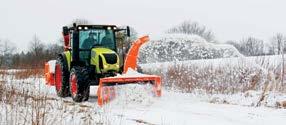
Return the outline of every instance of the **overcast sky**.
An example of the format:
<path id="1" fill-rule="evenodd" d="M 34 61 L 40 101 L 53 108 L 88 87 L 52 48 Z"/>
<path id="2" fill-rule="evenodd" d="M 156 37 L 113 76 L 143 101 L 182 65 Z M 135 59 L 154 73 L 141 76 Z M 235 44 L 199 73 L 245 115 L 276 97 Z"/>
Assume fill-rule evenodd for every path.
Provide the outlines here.
<path id="1" fill-rule="evenodd" d="M 44 43 L 54 43 L 60 38 L 62 26 L 68 24 L 75 18 L 84 18 L 89 20 L 96 24 L 105 24 L 128 25 L 133 27 L 141 34 L 155 34 L 164 32 L 165 30 L 186 20 L 191 20 L 196 21 L 208 27 L 215 33 L 217 40 L 221 41 L 232 40 L 239 40 L 248 36 L 253 36 L 267 41 L 274 34 L 278 32 L 286 34 L 286 0 L 119 0 L 44 0 L 0 0 L 0 39 L 8 39 L 16 44 L 20 51 L 27 49 L 29 43 L 35 33 Z"/>

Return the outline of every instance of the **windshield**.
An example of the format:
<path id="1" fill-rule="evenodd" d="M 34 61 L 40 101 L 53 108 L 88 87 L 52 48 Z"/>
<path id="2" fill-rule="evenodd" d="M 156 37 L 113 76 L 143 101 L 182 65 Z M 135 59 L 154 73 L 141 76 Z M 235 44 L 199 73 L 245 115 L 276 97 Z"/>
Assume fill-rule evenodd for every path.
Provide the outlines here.
<path id="1" fill-rule="evenodd" d="M 79 35 L 80 45 L 80 49 L 91 49 L 93 47 L 97 47 L 95 46 L 108 48 L 114 50 L 115 50 L 114 32 L 112 30 L 104 29 L 89 29 L 91 30 L 86 30 L 80 31 Z"/>

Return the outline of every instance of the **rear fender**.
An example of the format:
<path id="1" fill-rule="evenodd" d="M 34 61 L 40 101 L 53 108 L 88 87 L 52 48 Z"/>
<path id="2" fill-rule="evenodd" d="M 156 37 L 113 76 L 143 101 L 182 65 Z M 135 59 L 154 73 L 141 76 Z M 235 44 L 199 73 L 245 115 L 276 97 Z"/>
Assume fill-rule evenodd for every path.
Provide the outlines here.
<path id="1" fill-rule="evenodd" d="M 45 71 L 44 69 L 45 73 L 44 75 L 45 77 L 45 81 L 47 85 L 51 85 L 51 86 L 55 85 L 55 72 L 57 64 L 56 65 L 56 60 L 51 60 L 45 63 Z M 71 61 L 70 53 L 71 52 L 67 51 L 63 53 L 58 55 L 58 57 L 63 59 L 64 61 L 64 63 L 66 63 L 68 67 L 68 72 L 70 69 L 70 61 L 71 63 L 70 59 Z"/>
<path id="2" fill-rule="evenodd" d="M 64 62 L 68 65 L 68 69 L 70 72 L 71 66 L 71 52 L 69 51 L 65 51 L 65 52 L 58 55 L 60 57 L 64 59 Z"/>

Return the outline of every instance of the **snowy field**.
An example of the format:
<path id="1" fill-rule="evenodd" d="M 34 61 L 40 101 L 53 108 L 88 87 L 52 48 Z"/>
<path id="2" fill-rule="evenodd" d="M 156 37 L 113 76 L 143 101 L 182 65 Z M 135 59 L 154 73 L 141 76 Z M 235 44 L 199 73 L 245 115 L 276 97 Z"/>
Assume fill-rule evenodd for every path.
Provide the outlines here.
<path id="1" fill-rule="evenodd" d="M 45 123 L 48 124 L 84 124 L 138 124 L 179 124 L 207 124 L 211 123 L 215 125 L 224 124 L 250 125 L 255 124 L 267 125 L 272 123 L 283 123 L 286 119 L 286 109 L 279 109 L 264 107 L 251 107 L 238 105 L 220 104 L 213 104 L 206 101 L 206 97 L 200 95 L 179 93 L 168 91 L 164 91 L 164 95 L 160 98 L 145 97 L 139 101 L 128 102 L 124 99 L 115 100 L 102 108 L 97 107 L 95 94 L 91 92 L 92 97 L 88 102 L 80 103 L 73 103 L 70 98 L 61 99 L 57 97 L 53 87 L 42 86 L 43 83 L 37 83 L 44 93 L 49 92 L 48 96 L 54 98 L 54 100 L 48 100 L 47 103 L 53 107 L 46 106 L 47 114 Z M 21 113 L 23 107 L 18 106 L 14 109 L 10 109 L 9 106 L 1 105 L 1 124 L 6 124 L 5 116 L 7 108 L 8 110 L 9 117 L 14 117 L 13 120 L 17 117 L 15 109 L 18 110 L 18 114 L 19 120 L 23 117 Z M 10 123 L 22 123 L 19 121 L 7 121 Z M 96 90 L 96 87 L 91 89 Z"/>
<path id="2" fill-rule="evenodd" d="M 31 98 L 27 97 L 22 100 L 21 97 L 17 97 L 16 101 L 7 104 L 2 100 L 0 107 L 1 114 L 0 124 L 32 124 L 32 120 L 35 124 L 37 122 L 50 125 L 51 124 L 75 125 L 82 124 L 82 125 L 89 124 L 114 124 L 123 125 L 127 124 L 158 125 L 165 124 L 169 125 L 178 124 L 182 125 L 197 124 L 207 124 L 211 123 L 215 125 L 224 124 L 250 125 L 254 124 L 265 125 L 277 123 L 282 123 L 286 121 L 286 109 L 277 109 L 276 107 L 266 106 L 254 107 L 256 106 L 251 106 L 251 103 L 256 103 L 260 93 L 256 91 L 250 91 L 248 96 L 252 98 L 246 98 L 245 93 L 235 94 L 237 95 L 209 94 L 203 93 L 199 91 L 191 93 L 183 93 L 165 89 L 164 88 L 162 98 L 152 97 L 147 88 L 139 85 L 130 85 L 118 89 L 120 96 L 115 100 L 101 108 L 97 106 L 96 97 L 96 87 L 91 87 L 91 97 L 88 102 L 78 103 L 74 103 L 71 98 L 61 98 L 57 97 L 54 87 L 45 85 L 43 78 L 32 78 L 17 80 L 11 80 L 13 76 L 9 75 L 2 78 L 2 81 L 6 81 L 6 87 L 16 89 L 14 90 L 31 96 Z M 280 95 L 279 98 L 286 99 L 285 95 Z M 45 98 L 45 100 L 35 99 L 36 97 Z M 145 88 L 145 92 L 141 90 Z M 270 98 L 275 100 L 275 98 Z"/>

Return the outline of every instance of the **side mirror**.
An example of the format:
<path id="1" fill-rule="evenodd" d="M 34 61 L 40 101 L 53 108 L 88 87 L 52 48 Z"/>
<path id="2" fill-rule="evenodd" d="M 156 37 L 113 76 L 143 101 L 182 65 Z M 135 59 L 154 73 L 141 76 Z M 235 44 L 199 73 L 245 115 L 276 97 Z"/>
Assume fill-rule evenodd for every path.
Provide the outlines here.
<path id="1" fill-rule="evenodd" d="M 63 29 L 63 35 L 65 36 L 69 34 L 69 30 L 67 26 L 64 26 Z"/>
<path id="2" fill-rule="evenodd" d="M 126 29 L 127 31 L 127 36 L 130 37 L 130 27 L 128 25 Z"/>

